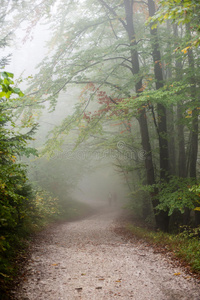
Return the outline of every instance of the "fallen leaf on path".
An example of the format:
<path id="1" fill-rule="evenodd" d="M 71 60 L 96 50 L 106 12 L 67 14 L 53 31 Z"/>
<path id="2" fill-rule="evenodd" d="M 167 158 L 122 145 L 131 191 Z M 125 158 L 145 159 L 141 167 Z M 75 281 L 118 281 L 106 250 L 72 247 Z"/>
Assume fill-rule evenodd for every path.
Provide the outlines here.
<path id="1" fill-rule="evenodd" d="M 179 272 L 172 274 L 176 276 L 178 276 L 182 274 Z"/>

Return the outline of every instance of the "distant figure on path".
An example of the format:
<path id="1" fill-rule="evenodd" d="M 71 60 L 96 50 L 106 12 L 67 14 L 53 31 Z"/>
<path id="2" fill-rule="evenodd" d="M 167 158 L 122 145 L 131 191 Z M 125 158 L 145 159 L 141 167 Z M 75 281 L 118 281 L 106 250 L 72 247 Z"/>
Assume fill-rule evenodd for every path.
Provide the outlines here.
<path id="1" fill-rule="evenodd" d="M 116 207 L 117 205 L 117 195 L 114 191 L 113 196 L 113 203 Z"/>
<path id="2" fill-rule="evenodd" d="M 108 197 L 108 203 L 110 207 L 112 204 L 112 195 L 110 191 Z"/>

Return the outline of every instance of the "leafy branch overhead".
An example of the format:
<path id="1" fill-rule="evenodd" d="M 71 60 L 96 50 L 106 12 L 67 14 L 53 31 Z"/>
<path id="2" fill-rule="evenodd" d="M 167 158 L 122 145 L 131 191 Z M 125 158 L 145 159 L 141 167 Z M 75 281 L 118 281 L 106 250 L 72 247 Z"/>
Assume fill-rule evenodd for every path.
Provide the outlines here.
<path id="1" fill-rule="evenodd" d="M 131 191 L 138 188 L 141 182 L 145 185 L 153 186 L 154 190 L 150 192 L 151 203 L 157 225 L 161 230 L 168 230 L 169 216 L 174 210 L 171 203 L 182 212 L 186 208 L 194 209 L 194 202 L 182 200 L 188 197 L 178 197 L 176 191 L 170 190 L 171 198 L 165 199 L 158 190 L 157 183 L 162 182 L 161 191 L 167 191 L 168 183 L 173 186 L 171 176 L 180 177 L 182 181 L 198 180 L 199 172 L 198 160 L 199 106 L 199 13 L 199 1 L 193 0 L 154 1 L 150 0 L 144 1 L 120 0 L 114 1 L 92 0 L 72 1 L 47 1 L 32 3 L 33 19 L 26 20 L 27 5 L 15 19 L 23 23 L 23 15 L 28 24 L 27 33 L 31 32 L 31 25 L 45 22 L 51 30 L 47 44 L 48 53 L 38 65 L 38 72 L 30 79 L 26 94 L 23 98 L 24 104 L 33 109 L 44 103 L 50 103 L 50 109 L 54 111 L 62 96 L 66 104 L 72 100 L 67 94 L 71 88 L 74 106 L 49 133 L 42 154 L 46 154 L 50 157 L 71 147 L 76 150 L 84 145 L 93 146 L 102 150 L 108 149 L 121 154 L 121 157 L 117 156 L 115 164 L 123 175 Z M 4 83 L 11 83 L 12 78 L 5 74 Z M 4 88 L 4 96 L 15 91 Z M 142 159 L 139 153 L 143 153 Z"/>
<path id="2" fill-rule="evenodd" d="M 152 28 L 156 28 L 158 25 L 158 23 L 163 23 L 167 21 L 165 20 L 169 20 L 174 23 L 179 25 L 184 24 L 189 24 L 192 35 L 191 39 L 186 43 L 189 45 L 181 50 L 185 53 L 186 53 L 188 48 L 193 47 L 198 47 L 200 44 L 200 26 L 199 22 L 200 14 L 200 4 L 198 0 L 169 0 L 171 1 L 160 0 L 159 3 L 159 9 L 155 15 L 148 20 L 148 23 L 153 23 Z"/>

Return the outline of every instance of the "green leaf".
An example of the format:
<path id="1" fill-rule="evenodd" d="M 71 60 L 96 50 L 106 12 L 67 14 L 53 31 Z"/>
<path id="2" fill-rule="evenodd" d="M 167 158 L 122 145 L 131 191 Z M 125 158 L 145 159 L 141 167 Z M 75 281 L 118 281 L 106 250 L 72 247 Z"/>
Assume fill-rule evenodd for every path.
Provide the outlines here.
<path id="1" fill-rule="evenodd" d="M 8 93 L 4 92 L 0 92 L 0 97 L 6 97 L 6 94 Z"/>
<path id="2" fill-rule="evenodd" d="M 14 76 L 14 74 L 9 72 L 7 72 L 3 71 L 5 72 L 0 72 L 0 76 L 2 76 L 4 78 L 10 78 L 8 77 L 13 78 Z"/>

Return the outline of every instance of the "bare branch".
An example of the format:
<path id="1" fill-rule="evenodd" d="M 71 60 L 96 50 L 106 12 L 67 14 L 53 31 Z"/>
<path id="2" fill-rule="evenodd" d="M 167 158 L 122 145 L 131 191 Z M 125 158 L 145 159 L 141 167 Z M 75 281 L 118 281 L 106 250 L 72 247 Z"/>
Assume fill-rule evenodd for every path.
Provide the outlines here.
<path id="1" fill-rule="evenodd" d="M 119 20 L 125 29 L 127 29 L 127 26 L 123 19 L 117 15 L 116 11 L 111 7 L 103 0 L 97 0 L 105 7 L 106 7 L 109 12 Z"/>
<path id="2" fill-rule="evenodd" d="M 148 6 L 148 3 L 144 1 L 137 1 L 133 0 L 134 3 L 144 4 Z"/>
<path id="3" fill-rule="evenodd" d="M 127 68 L 132 72 L 133 72 L 132 67 L 129 66 L 124 63 L 121 63 L 121 66 L 123 66 Z"/>

